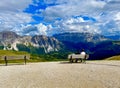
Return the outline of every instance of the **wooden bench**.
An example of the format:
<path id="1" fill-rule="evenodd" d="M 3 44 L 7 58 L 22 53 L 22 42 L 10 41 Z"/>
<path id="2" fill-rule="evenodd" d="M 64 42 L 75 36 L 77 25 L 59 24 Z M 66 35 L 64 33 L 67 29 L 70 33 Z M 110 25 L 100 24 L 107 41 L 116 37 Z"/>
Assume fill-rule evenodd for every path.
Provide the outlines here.
<path id="1" fill-rule="evenodd" d="M 71 63 L 74 62 L 76 62 L 77 63 L 79 59 L 81 62 L 85 62 L 87 58 L 88 60 L 89 56 L 88 54 L 84 55 L 80 54 L 70 54 L 69 53 L 68 58 Z"/>
<path id="2" fill-rule="evenodd" d="M 29 60 L 30 56 L 28 55 L 21 55 L 9 56 L 5 56 L 7 55 L 3 56 L 2 55 L 1 60 L 4 60 L 5 62 L 6 67 L 8 64 L 8 60 L 24 60 L 25 66 L 28 58 Z"/>

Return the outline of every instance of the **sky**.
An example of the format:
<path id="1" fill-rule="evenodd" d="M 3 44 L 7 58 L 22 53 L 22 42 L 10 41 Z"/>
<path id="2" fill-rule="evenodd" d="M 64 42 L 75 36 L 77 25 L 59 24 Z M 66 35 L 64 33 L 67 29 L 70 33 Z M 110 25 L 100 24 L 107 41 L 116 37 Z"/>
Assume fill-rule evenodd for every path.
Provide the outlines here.
<path id="1" fill-rule="evenodd" d="M 13 31 L 21 35 L 44 35 L 51 36 L 55 34 L 68 32 L 72 33 L 73 32 L 82 32 L 97 33 L 103 35 L 119 35 L 120 31 L 120 0 L 1 0 L 0 5 L 0 31 Z"/>

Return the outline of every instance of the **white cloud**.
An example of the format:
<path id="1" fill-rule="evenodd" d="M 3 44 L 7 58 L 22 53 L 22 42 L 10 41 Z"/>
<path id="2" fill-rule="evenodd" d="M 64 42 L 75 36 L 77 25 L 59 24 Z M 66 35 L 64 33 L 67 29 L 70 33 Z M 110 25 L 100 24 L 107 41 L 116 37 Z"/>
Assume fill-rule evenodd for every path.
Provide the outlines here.
<path id="1" fill-rule="evenodd" d="M 109 0 L 105 6 L 104 6 L 103 10 L 108 11 L 106 12 L 113 11 L 119 11 L 120 7 L 120 0 Z"/>
<path id="2" fill-rule="evenodd" d="M 32 0 L 19 0 L 21 1 L 15 0 L 9 0 L 11 1 L 7 0 L 1 0 L 0 5 L 0 11 L 4 12 L 8 11 L 12 12 L 10 11 L 15 12 L 23 11 L 28 5 L 28 4 L 32 3 Z"/>
<path id="3" fill-rule="evenodd" d="M 78 17 L 76 18 L 72 18 L 68 19 L 70 18 L 63 20 L 62 20 L 58 22 L 58 21 L 53 24 L 54 27 L 51 27 L 51 30 L 46 29 L 48 30 L 46 32 L 49 34 L 63 33 L 66 32 L 84 32 L 97 33 L 101 33 L 101 31 L 100 31 L 98 26 L 91 21 L 91 22 L 87 20 L 86 22 L 82 17 Z"/>
<path id="4" fill-rule="evenodd" d="M 32 0 L 19 0 L 21 1 L 13 0 L 10 1 L 6 0 L 2 0 L 0 4 L 0 30 L 8 29 L 14 30 L 18 32 L 21 32 L 21 34 L 33 35 L 36 34 L 51 35 L 56 33 L 69 32 L 87 32 L 98 33 L 107 34 L 111 33 L 115 31 L 120 31 L 120 7 L 120 0 L 44 0 L 44 3 L 49 4 L 55 4 L 57 5 L 49 6 L 45 9 L 37 9 L 35 14 L 37 15 L 38 16 L 44 17 L 44 21 L 36 25 L 28 25 L 28 23 L 33 21 L 32 17 L 34 14 L 30 14 L 32 15 L 23 12 L 24 9 L 27 8 L 30 3 L 32 3 Z M 89 17 L 85 19 L 84 20 L 84 16 Z M 40 2 L 40 0 L 36 0 L 36 2 Z M 55 19 L 59 18 L 62 20 L 57 20 Z M 38 5 L 39 4 L 35 4 L 36 8 Z M 28 26 L 21 26 L 22 24 Z M 44 23 L 48 24 L 46 25 L 42 24 Z M 40 12 L 40 13 L 37 12 L 41 11 Z"/>
<path id="5" fill-rule="evenodd" d="M 120 20 L 120 12 L 119 12 L 115 14 L 115 16 L 114 20 Z"/>
<path id="6" fill-rule="evenodd" d="M 90 14 L 92 15 L 100 13 L 102 9 L 106 4 L 106 2 L 93 0 L 76 0 L 72 1 L 74 0 L 69 0 L 64 3 L 65 2 L 64 0 L 60 0 L 60 1 L 58 0 L 58 3 L 64 2 L 63 3 L 63 4 L 58 5 L 49 7 L 45 9 L 47 10 L 43 11 L 43 15 L 47 18 L 45 19 L 50 19 L 52 20 L 57 17 L 61 17 L 63 18 L 70 17 L 76 15 L 76 16 L 79 15 L 83 14 L 82 15 Z"/>
<path id="7" fill-rule="evenodd" d="M 76 18 L 71 18 L 65 21 L 67 22 L 64 23 L 69 24 L 76 23 L 85 22 L 83 18 L 81 17 L 77 17 L 79 18 L 74 19 Z"/>
<path id="8" fill-rule="evenodd" d="M 46 30 L 47 32 L 47 26 L 46 26 L 41 23 L 37 25 L 36 25 L 39 32 L 39 34 L 46 35 L 47 35 Z"/>
<path id="9" fill-rule="evenodd" d="M 60 3 L 58 5 L 49 7 L 47 8 L 43 11 L 42 10 L 42 14 L 45 18 L 45 21 L 48 22 L 52 22 L 52 23 L 55 27 L 51 28 L 54 30 L 49 30 L 53 33 L 70 32 L 90 32 L 101 33 L 101 31 L 100 31 L 98 26 L 93 23 L 92 24 L 91 26 L 91 21 L 89 20 L 85 20 L 81 17 L 76 18 L 72 18 L 72 16 L 79 16 L 81 15 L 96 18 L 99 22 L 101 17 L 99 16 L 103 9 L 106 4 L 106 2 L 105 1 L 91 0 L 73 0 L 75 1 L 70 0 L 66 1 L 64 0 L 57 0 L 56 3 Z M 62 18 L 62 21 L 58 21 L 54 20 L 57 18 Z M 46 31 L 50 33 L 48 30 Z"/>
<path id="10" fill-rule="evenodd" d="M 0 5 L 0 31 L 7 30 L 11 30 L 11 31 L 15 29 L 16 27 L 19 31 L 20 30 L 19 26 L 22 24 L 26 24 L 32 21 L 32 19 L 31 15 L 28 14 L 23 12 L 23 10 L 33 1 L 31 0 L 19 0 L 21 1 L 13 0 L 9 0 L 11 1 L 5 0 L 1 0 Z"/>
<path id="11" fill-rule="evenodd" d="M 0 17 L 1 21 L 0 28 L 1 30 L 5 30 L 3 29 L 7 30 L 14 29 L 12 28 L 22 25 L 20 24 L 25 24 L 30 22 L 31 20 L 32 22 L 32 19 L 30 15 L 29 14 L 21 13 L 23 12 L 18 13 L 10 12 L 8 13 L 0 13 Z"/>
<path id="12" fill-rule="evenodd" d="M 68 31 L 69 32 L 82 32 L 84 31 L 98 33 L 106 34 L 106 31 L 109 34 L 111 30 L 119 30 L 120 28 L 118 24 L 119 24 L 118 20 L 120 20 L 120 16 L 119 11 L 120 7 L 120 1 L 118 0 L 73 0 L 66 0 L 68 1 L 62 0 L 57 0 L 56 3 L 60 3 L 58 5 L 54 6 L 52 6 L 45 9 L 47 10 L 42 11 L 42 15 L 44 15 L 46 23 L 47 22 L 51 22 L 56 21 L 52 24 L 57 27 L 54 28 L 53 26 L 53 29 L 54 33 L 64 32 Z M 72 16 L 79 16 L 81 15 L 95 18 L 96 20 L 96 22 L 95 23 L 91 23 L 91 21 L 88 21 L 88 22 L 81 18 L 73 19 Z M 62 18 L 62 21 L 58 21 L 54 20 L 57 18 Z M 113 21 L 114 21 L 114 23 L 110 23 Z M 47 3 L 49 3 L 48 1 Z M 113 26 L 110 26 L 111 25 Z M 110 28 L 111 27 L 113 28 Z"/>

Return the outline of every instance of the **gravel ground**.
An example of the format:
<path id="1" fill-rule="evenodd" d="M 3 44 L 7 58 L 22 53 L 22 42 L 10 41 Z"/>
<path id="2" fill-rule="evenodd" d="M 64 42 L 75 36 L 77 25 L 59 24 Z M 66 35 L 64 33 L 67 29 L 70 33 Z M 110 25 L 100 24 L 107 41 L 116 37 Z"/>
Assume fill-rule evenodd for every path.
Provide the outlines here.
<path id="1" fill-rule="evenodd" d="M 29 63 L 26 65 L 8 64 L 10 65 L 6 66 L 0 65 L 0 88 L 120 88 L 120 61 L 88 61 L 86 64 L 76 63 L 60 62 L 49 62 L 33 63 Z"/>

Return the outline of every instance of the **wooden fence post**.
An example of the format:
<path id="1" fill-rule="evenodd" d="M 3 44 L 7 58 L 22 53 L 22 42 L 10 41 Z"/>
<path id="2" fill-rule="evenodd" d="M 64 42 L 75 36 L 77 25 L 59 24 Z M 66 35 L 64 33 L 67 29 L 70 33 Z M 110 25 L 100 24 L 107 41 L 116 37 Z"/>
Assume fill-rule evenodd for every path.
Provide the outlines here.
<path id="1" fill-rule="evenodd" d="M 7 67 L 7 56 L 4 57 L 4 59 Z"/>
<path id="2" fill-rule="evenodd" d="M 27 56 L 24 56 L 25 64 L 26 65 L 27 58 L 25 57 Z"/>

